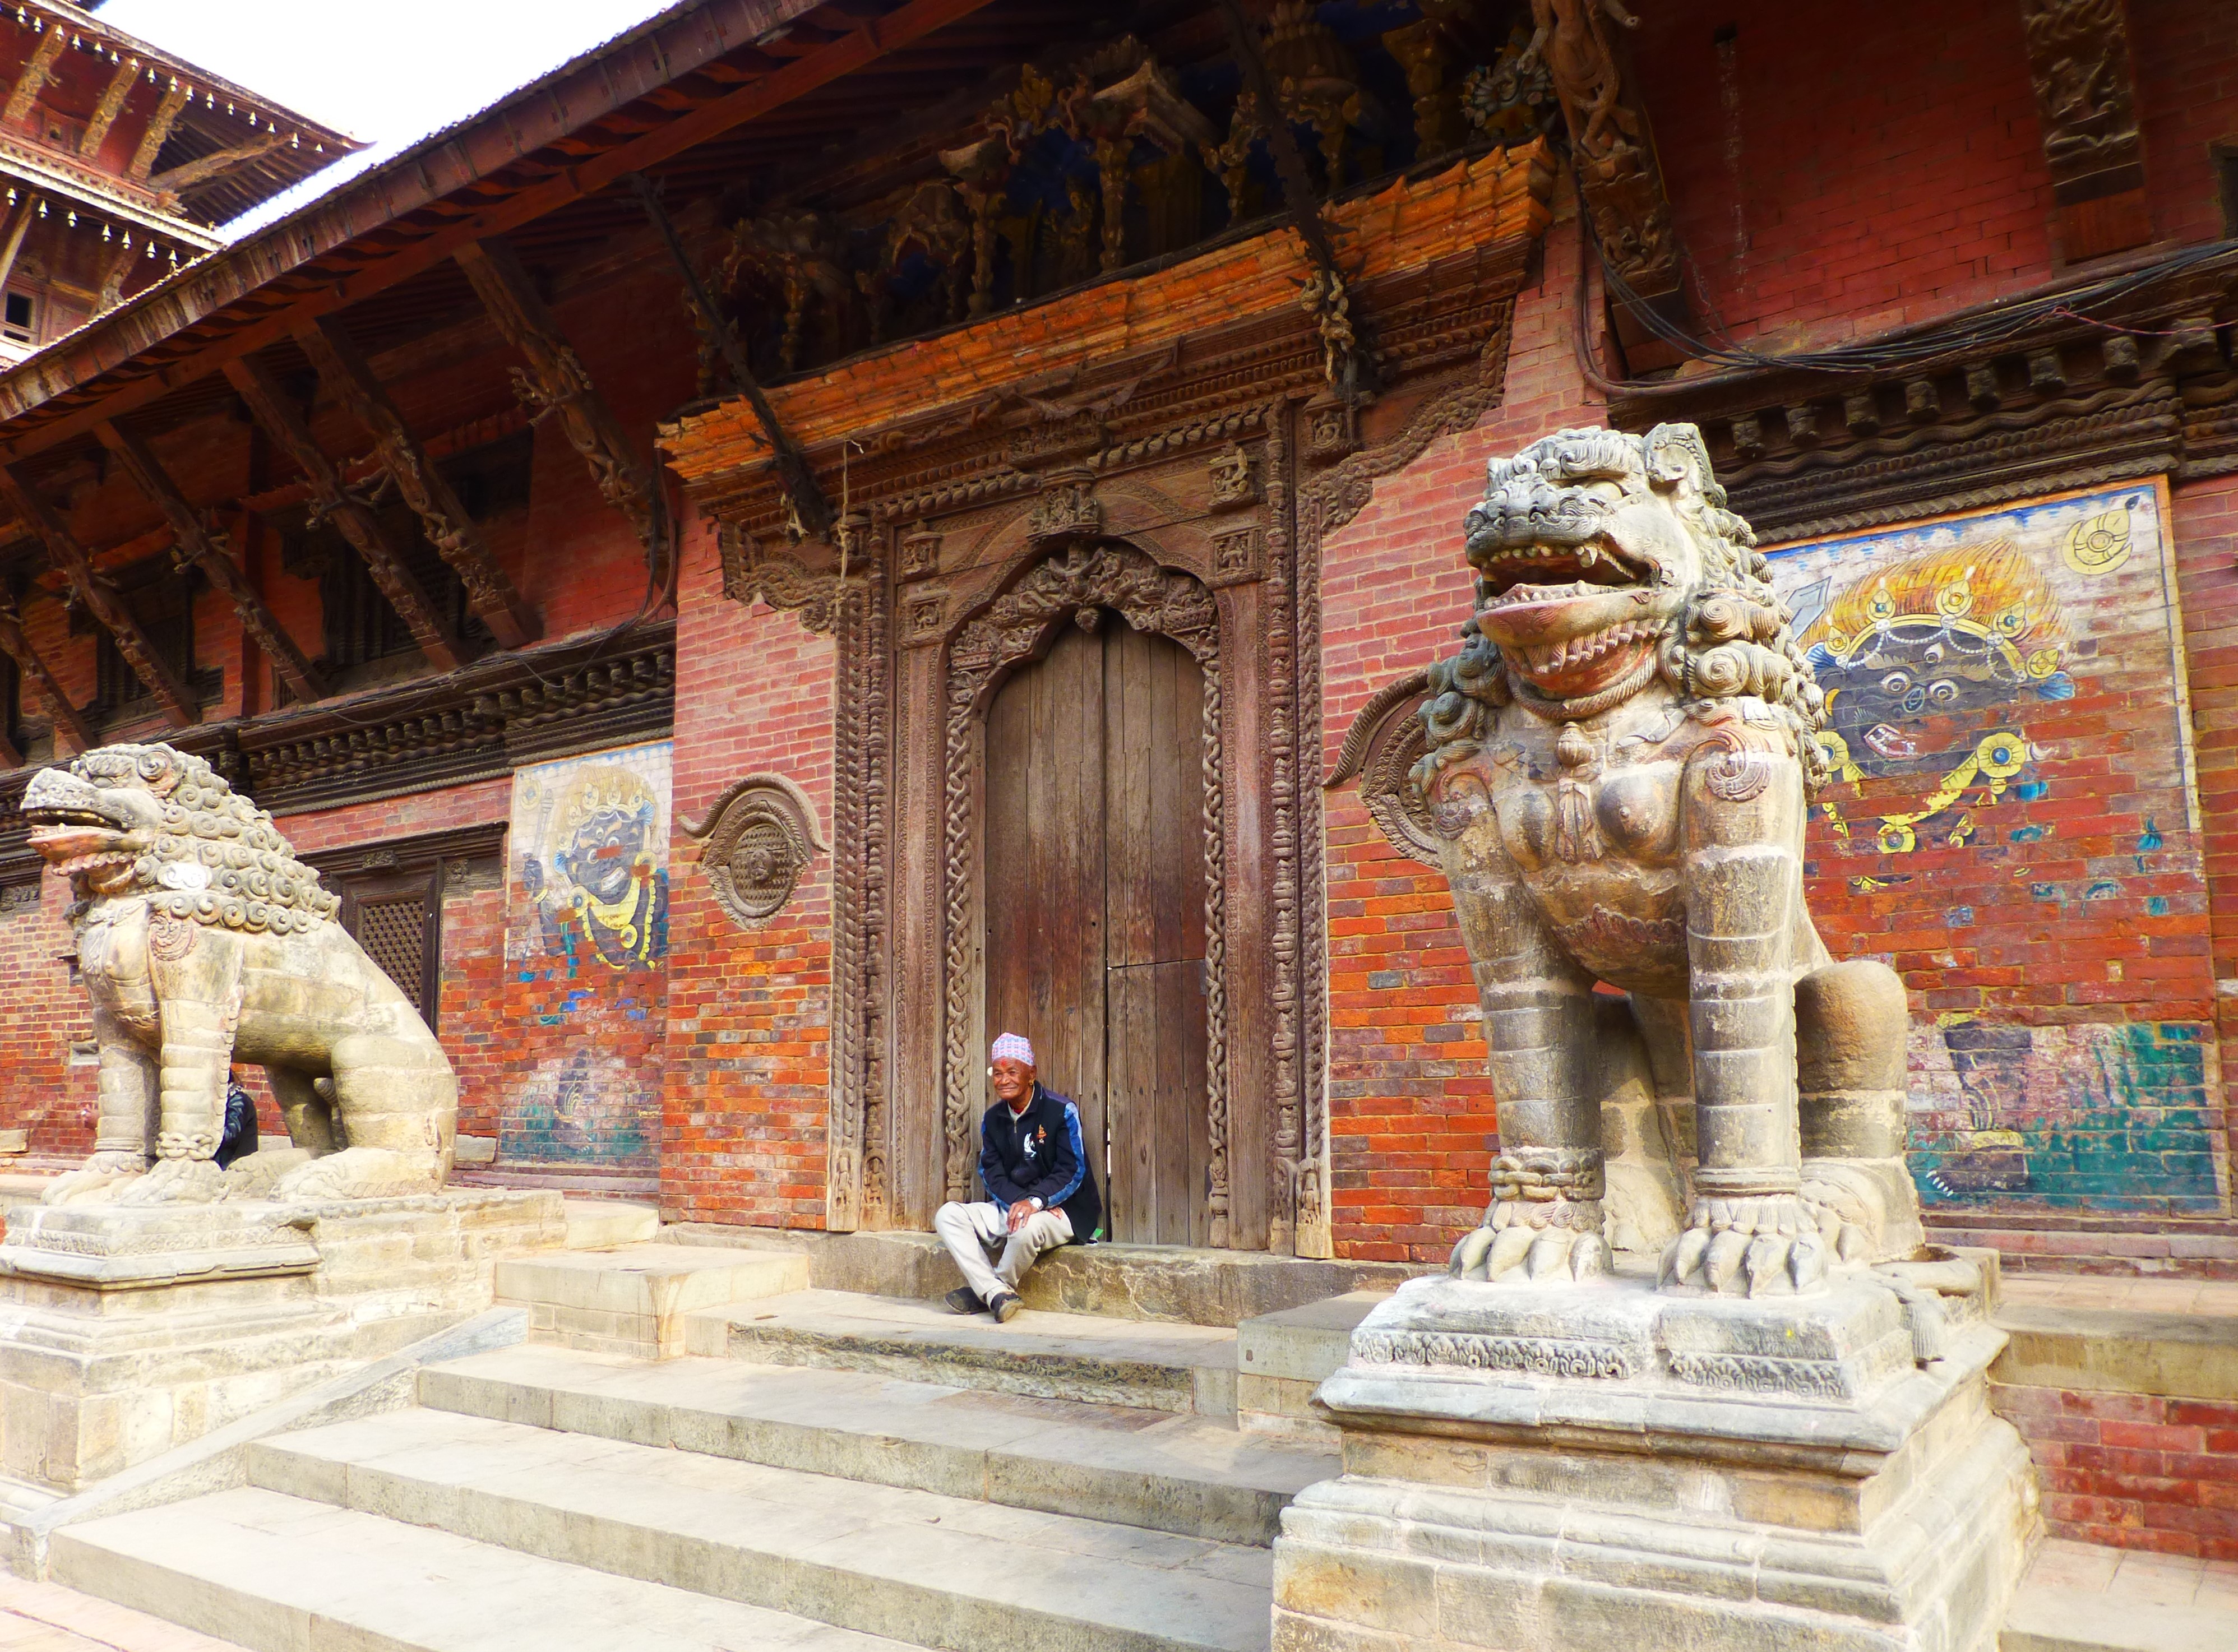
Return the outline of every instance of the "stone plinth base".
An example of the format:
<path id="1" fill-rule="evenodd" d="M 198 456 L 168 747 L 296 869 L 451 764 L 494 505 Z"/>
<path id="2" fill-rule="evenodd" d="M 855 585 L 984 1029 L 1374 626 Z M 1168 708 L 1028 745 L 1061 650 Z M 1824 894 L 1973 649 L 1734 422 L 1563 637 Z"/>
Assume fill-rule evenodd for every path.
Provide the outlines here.
<path id="1" fill-rule="evenodd" d="M 1984 1374 L 2003 1338 L 1988 1322 L 1989 1287 L 1972 1264 L 1951 1259 L 1844 1277 L 1822 1296 L 1751 1302 L 1657 1295 L 1644 1277 L 1582 1285 L 1498 1285 L 1442 1279 L 1415 1281 L 1367 1316 L 1354 1336 L 1348 1363 L 1321 1386 L 1321 1404 L 1342 1431 L 1344 1476 L 1306 1490 L 1286 1513 L 1276 1550 L 1276 1652 L 1389 1652 L 1492 1649 L 1509 1652 L 1990 1652 L 2039 1527 L 2032 1470 L 2018 1434 L 1988 1410 Z"/>
<path id="2" fill-rule="evenodd" d="M 85 1205 L 11 1206 L 0 1255 L 0 1470 L 65 1492 L 83 1488 L 488 1307 L 500 1258 L 561 1246 L 566 1227 L 558 1193 L 452 1188 L 418 1197 L 285 1205 L 255 1202 L 145 1207 Z"/>

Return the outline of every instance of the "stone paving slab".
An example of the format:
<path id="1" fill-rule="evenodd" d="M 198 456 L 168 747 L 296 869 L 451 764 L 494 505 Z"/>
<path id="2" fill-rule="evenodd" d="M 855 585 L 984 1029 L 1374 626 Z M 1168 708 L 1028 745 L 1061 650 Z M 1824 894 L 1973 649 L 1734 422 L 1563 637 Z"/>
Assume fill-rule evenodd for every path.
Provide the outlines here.
<path id="1" fill-rule="evenodd" d="M 109 1642 L 124 1652 L 217 1652 L 225 1645 L 192 1631 L 218 1626 L 251 1652 L 904 1652 L 900 1643 L 769 1609 L 539 1557 L 433 1530 L 249 1487 L 70 1528 L 57 1536 L 52 1555 L 57 1576 L 162 1613 L 182 1624 L 173 1642 Z"/>
<path id="2" fill-rule="evenodd" d="M 1109 1521 L 1231 1542 L 1268 1544 L 1278 1530 L 1280 1510 L 1301 1487 L 1341 1471 L 1334 1448 L 1241 1433 L 1221 1419 L 900 1380 L 867 1372 L 689 1358 L 660 1365 L 533 1345 L 453 1362 L 422 1372 L 419 1398 L 427 1406 L 503 1420 Z"/>
<path id="3" fill-rule="evenodd" d="M 998 1646 L 1021 1652 L 1244 1652 L 1268 1645 L 1273 1557 L 1264 1550 L 423 1409 L 335 1425 L 262 1444 L 249 1457 L 251 1482 L 267 1490 L 336 1505 L 338 1510 L 434 1525 L 454 1535 L 624 1576 L 666 1582 L 870 1633 L 966 1652 Z"/>
<path id="4" fill-rule="evenodd" d="M 58 1584 L 30 1581 L 0 1571 L 0 1652 L 244 1652 L 236 1642 L 222 1640 Z"/>
<path id="5" fill-rule="evenodd" d="M 2023 1584 L 2001 1638 L 2000 1652 L 2230 1652 L 2238 1648 L 2238 1563 L 2206 1561 L 2053 1540 L 2044 1543 Z"/>
<path id="6" fill-rule="evenodd" d="M 808 1291 L 686 1317 L 689 1352 L 776 1365 L 811 1365 L 872 1371 L 900 1378 L 1094 1403 L 1228 1417 L 1235 1413 L 1235 1332 L 1232 1328 L 1161 1321 L 1123 1320 L 1026 1309 L 1005 1325 L 983 1314 L 954 1315 L 941 1302 L 862 1296 L 841 1292 Z"/>

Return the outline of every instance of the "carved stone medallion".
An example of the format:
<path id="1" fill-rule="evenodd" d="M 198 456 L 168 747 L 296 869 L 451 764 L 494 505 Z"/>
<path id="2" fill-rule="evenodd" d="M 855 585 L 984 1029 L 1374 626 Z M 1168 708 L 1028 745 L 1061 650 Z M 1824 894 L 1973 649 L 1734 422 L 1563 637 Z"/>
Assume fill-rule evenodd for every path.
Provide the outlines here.
<path id="1" fill-rule="evenodd" d="M 699 860 L 719 904 L 743 928 L 756 928 L 779 912 L 791 898 L 802 871 L 815 855 L 829 852 L 818 829 L 813 804 L 792 782 L 773 774 L 753 774 L 733 783 L 698 823 L 679 815 L 678 823 L 689 836 L 705 840 Z"/>

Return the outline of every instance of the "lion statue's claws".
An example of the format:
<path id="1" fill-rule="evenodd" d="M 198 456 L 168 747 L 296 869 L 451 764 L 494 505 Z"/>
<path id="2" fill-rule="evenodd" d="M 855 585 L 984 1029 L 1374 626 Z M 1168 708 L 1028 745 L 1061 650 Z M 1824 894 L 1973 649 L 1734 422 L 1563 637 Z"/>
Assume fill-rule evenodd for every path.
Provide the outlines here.
<path id="1" fill-rule="evenodd" d="M 213 1202 L 222 1197 L 224 1187 L 223 1173 L 213 1160 L 177 1158 L 160 1159 L 151 1169 L 119 1193 L 112 1202 L 121 1206 L 142 1206 L 169 1204 L 192 1205 Z"/>
<path id="2" fill-rule="evenodd" d="M 1464 1235 L 1453 1248 L 1448 1271 L 1457 1278 L 1506 1283 L 1576 1282 L 1599 1276 L 1609 1272 L 1609 1250 L 1599 1234 L 1586 1227 L 1562 1225 L 1550 1219 L 1534 1226 L 1509 1206 L 1496 1206 L 1486 1224 Z"/>
<path id="3" fill-rule="evenodd" d="M 1666 1248 L 1658 1279 L 1661 1291 L 1755 1297 L 1808 1293 L 1824 1282 L 1834 1248 L 1823 1236 L 1819 1211 L 1792 1194 L 1754 1199 L 1703 1201 L 1687 1228 Z"/>
<path id="4" fill-rule="evenodd" d="M 142 1176 L 149 1167 L 146 1155 L 136 1151 L 101 1151 L 91 1155 L 80 1168 L 60 1176 L 42 1193 L 42 1204 L 52 1205 L 99 1201 L 109 1190 Z"/>

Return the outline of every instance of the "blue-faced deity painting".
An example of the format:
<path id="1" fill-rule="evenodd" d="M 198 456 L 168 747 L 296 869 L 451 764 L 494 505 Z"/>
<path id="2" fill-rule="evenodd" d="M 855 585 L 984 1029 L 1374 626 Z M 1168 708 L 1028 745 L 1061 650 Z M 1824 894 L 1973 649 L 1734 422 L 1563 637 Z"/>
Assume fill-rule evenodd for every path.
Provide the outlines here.
<path id="1" fill-rule="evenodd" d="M 2212 971 L 2182 961 L 2204 947 L 2204 899 L 2186 884 L 2199 865 L 2196 791 L 2164 495 L 2148 481 L 1770 549 L 1773 575 L 1827 702 L 1822 743 L 1833 776 L 1818 796 L 1811 843 L 1813 906 L 1837 955 L 1887 956 L 1913 989 L 1911 1162 L 1928 1203 L 1986 1208 L 2217 1213 L 2228 1208 L 2221 1110 L 2213 1093 Z"/>

